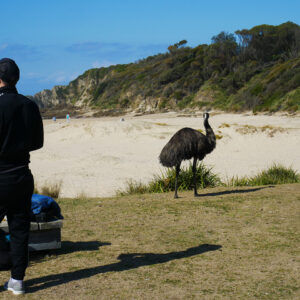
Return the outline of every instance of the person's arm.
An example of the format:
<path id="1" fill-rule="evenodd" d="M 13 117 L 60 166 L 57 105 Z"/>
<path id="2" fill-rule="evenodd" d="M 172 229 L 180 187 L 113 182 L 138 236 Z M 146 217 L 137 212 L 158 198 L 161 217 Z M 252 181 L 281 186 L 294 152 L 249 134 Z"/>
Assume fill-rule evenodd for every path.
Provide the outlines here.
<path id="1" fill-rule="evenodd" d="M 27 140 L 28 142 L 28 151 L 33 151 L 42 148 L 44 141 L 44 137 L 43 124 L 40 112 L 38 107 L 36 103 L 30 100 L 31 101 L 26 104 L 26 108 L 23 113 L 25 122 L 27 129 L 28 135 L 29 135 Z"/>

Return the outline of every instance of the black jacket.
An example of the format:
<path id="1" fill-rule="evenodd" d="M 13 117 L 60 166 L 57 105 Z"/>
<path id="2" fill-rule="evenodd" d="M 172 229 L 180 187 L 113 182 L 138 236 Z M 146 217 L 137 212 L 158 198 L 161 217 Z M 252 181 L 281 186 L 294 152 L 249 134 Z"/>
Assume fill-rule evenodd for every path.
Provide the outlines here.
<path id="1" fill-rule="evenodd" d="M 15 88 L 8 86 L 0 88 L 0 172 L 4 170 L 28 164 L 29 162 L 29 152 L 41 148 L 43 145 L 43 124 L 39 109 L 36 103 L 24 96 L 19 94 Z"/>

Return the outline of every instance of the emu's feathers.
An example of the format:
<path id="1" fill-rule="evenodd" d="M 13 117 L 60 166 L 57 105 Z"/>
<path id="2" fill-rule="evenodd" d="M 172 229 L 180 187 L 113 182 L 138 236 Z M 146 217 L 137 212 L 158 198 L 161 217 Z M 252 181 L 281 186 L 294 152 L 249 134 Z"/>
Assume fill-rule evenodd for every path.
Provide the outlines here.
<path id="1" fill-rule="evenodd" d="M 183 128 L 176 132 L 170 140 L 165 146 L 162 150 L 159 157 L 161 164 L 167 167 L 172 167 L 177 165 L 183 160 L 188 160 L 194 157 L 201 160 L 209 153 L 213 150 L 214 146 L 210 143 L 208 138 L 204 135 L 198 131 L 190 128 Z"/>

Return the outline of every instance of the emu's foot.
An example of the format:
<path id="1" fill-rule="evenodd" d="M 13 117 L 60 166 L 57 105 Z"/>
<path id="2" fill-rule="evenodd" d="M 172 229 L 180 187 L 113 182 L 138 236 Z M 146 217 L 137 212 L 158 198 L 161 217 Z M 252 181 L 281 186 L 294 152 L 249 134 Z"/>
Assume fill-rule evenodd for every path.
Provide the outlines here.
<path id="1" fill-rule="evenodd" d="M 200 197 L 201 195 L 196 192 L 195 194 L 194 192 L 194 197 Z"/>
<path id="2" fill-rule="evenodd" d="M 177 194 L 175 194 L 174 197 L 174 199 L 178 199 L 179 198 Z"/>

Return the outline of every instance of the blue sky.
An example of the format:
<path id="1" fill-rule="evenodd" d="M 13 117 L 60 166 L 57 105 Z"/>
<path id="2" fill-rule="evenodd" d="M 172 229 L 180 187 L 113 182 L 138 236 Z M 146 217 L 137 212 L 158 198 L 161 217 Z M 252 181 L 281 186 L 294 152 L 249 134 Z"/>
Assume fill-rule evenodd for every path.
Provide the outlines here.
<path id="1" fill-rule="evenodd" d="M 262 24 L 278 25 L 289 20 L 300 25 L 300 1 L 296 0 L 259 0 L 245 1 L 229 0 L 225 1 L 217 0 L 213 1 L 191 0 L 87 0 L 83 1 L 71 0 L 15 0 L 13 1 L 1 1 L 1 16 L 0 57 L 9 57 L 15 60 L 21 69 L 21 78 L 17 86 L 20 93 L 31 95 L 46 88 L 50 89 L 55 85 L 67 84 L 88 69 L 96 67 L 107 66 L 113 64 L 133 62 L 150 55 L 165 52 L 168 46 L 184 39 L 188 40 L 188 45 L 193 47 L 199 44 L 210 43 L 212 36 L 224 31 L 232 33 L 238 29 L 250 28 Z"/>

